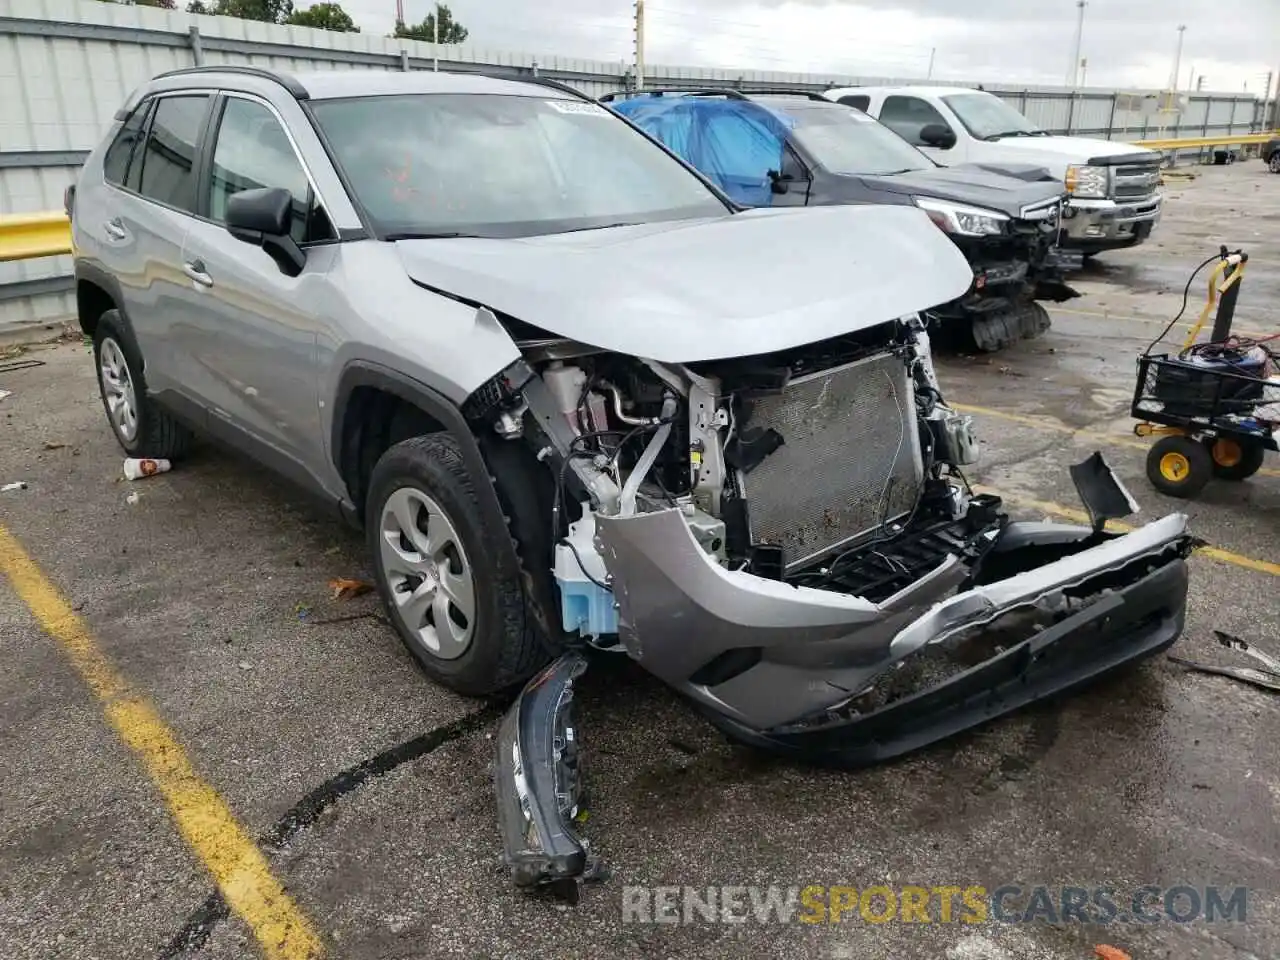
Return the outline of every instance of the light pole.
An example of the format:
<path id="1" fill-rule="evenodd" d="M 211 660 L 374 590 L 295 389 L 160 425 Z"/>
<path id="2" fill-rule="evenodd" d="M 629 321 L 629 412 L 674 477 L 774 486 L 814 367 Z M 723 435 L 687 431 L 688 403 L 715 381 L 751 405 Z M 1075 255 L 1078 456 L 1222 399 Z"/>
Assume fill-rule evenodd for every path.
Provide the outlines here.
<path id="1" fill-rule="evenodd" d="M 1081 55 L 1082 38 L 1085 8 L 1087 4 L 1085 0 L 1075 0 L 1078 11 L 1077 23 L 1072 57 L 1067 78 L 1067 86 L 1074 88 L 1078 86 Z"/>
<path id="2" fill-rule="evenodd" d="M 1183 44 L 1186 25 L 1180 25 L 1177 27 L 1178 33 L 1178 39 L 1172 71 L 1170 79 L 1170 91 L 1175 93 L 1178 89 L 1180 62 L 1183 48 Z"/>

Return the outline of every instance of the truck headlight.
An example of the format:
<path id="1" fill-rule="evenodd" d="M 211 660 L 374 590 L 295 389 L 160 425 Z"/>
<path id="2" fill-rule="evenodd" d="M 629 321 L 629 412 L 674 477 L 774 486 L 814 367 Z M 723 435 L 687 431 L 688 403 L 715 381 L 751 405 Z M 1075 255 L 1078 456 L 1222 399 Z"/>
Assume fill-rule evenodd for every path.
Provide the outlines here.
<path id="1" fill-rule="evenodd" d="M 1068 193 L 1075 197 L 1083 199 L 1101 199 L 1106 197 L 1108 190 L 1108 171 L 1106 167 L 1083 165 L 1070 165 L 1067 169 L 1064 182 Z"/>
<path id="2" fill-rule="evenodd" d="M 1010 217 L 998 211 L 965 205 L 929 197 L 913 197 L 914 203 L 920 208 L 946 233 L 965 236 L 995 236 L 1003 234 Z"/>

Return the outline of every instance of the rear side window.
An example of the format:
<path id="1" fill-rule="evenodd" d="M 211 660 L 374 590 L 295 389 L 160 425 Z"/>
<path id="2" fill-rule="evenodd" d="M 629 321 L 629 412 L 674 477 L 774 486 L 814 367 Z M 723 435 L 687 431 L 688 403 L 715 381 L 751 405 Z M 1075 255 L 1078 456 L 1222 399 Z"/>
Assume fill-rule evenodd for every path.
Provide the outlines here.
<path id="1" fill-rule="evenodd" d="M 231 96 L 226 102 L 216 137 L 208 193 L 208 216 L 215 221 L 224 223 L 229 198 L 242 190 L 261 188 L 286 188 L 293 197 L 293 219 L 292 238 L 299 243 L 333 239 L 333 231 L 326 216 L 317 203 L 303 167 L 283 127 L 273 113 L 263 104 Z"/>
<path id="2" fill-rule="evenodd" d="M 139 190 L 145 196 L 158 202 L 189 212 L 194 211 L 197 144 L 209 99 L 208 95 L 164 97 L 158 100 L 143 152 Z"/>
<path id="3" fill-rule="evenodd" d="M 128 179 L 130 160 L 142 151 L 135 151 L 135 147 L 140 141 L 144 133 L 146 118 L 151 106 L 151 101 L 145 101 L 134 110 L 125 121 L 107 150 L 104 159 L 104 177 L 108 182 L 118 185 L 129 185 L 136 186 L 136 175 L 131 185 Z"/>
<path id="4" fill-rule="evenodd" d="M 866 112 L 869 106 L 870 98 L 868 95 L 847 95 L 839 98 L 838 102 L 843 105 L 849 106 L 862 111 Z"/>

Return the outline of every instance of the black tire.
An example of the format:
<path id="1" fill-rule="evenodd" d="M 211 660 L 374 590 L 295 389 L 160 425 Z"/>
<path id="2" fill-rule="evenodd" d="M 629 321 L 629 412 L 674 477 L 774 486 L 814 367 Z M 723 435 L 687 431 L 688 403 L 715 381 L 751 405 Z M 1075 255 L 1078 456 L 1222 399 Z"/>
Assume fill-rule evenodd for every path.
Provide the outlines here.
<path id="1" fill-rule="evenodd" d="M 371 474 L 366 507 L 366 530 L 377 586 L 387 613 L 402 641 L 429 677 L 451 690 L 465 695 L 480 696 L 503 692 L 527 680 L 549 657 L 526 605 L 524 577 L 507 528 L 494 528 L 478 501 L 471 476 L 457 442 L 446 433 L 410 438 L 389 448 L 379 459 Z M 440 506 L 460 541 L 470 569 L 475 601 L 475 621 L 468 644 L 462 654 L 448 659 L 435 655 L 406 623 L 393 597 L 391 578 L 384 566 L 381 541 L 383 509 L 391 495 L 404 488 L 416 489 Z"/>
<path id="2" fill-rule="evenodd" d="M 1157 490 L 1169 496 L 1184 499 L 1191 499 L 1198 495 L 1213 476 L 1213 460 L 1208 450 L 1202 443 L 1185 436 L 1176 435 L 1163 437 L 1152 448 L 1147 456 L 1146 469 L 1148 479 Z"/>
<path id="3" fill-rule="evenodd" d="M 131 457 L 180 460 L 188 453 L 193 437 L 191 431 L 160 406 L 147 392 L 143 359 L 131 331 L 117 310 L 111 309 L 101 315 L 94 331 L 94 352 L 97 377 L 104 408 L 113 433 L 123 450 Z M 123 358 L 132 387 L 136 412 L 136 426 L 132 436 L 127 435 L 123 427 L 114 421 L 108 401 L 108 391 L 104 380 L 103 359 L 104 345 L 110 350 L 113 346 Z"/>
<path id="4" fill-rule="evenodd" d="M 1239 482 L 1253 476 L 1262 467 L 1265 457 L 1265 449 L 1259 444 L 1241 443 L 1235 440 L 1223 438 L 1205 440 L 1205 446 L 1211 456 L 1213 476 L 1228 481 Z"/>
<path id="5" fill-rule="evenodd" d="M 1280 174 L 1280 149 L 1272 153 L 1268 160 L 1268 167 L 1271 173 L 1276 174 Z"/>

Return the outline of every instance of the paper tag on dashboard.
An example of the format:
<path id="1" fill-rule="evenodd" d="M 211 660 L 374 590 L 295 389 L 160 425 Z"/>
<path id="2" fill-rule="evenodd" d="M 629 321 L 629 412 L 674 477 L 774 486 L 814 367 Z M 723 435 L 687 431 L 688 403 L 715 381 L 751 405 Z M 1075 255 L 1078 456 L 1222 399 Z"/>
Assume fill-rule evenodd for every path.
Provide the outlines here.
<path id="1" fill-rule="evenodd" d="M 601 116 L 610 116 L 609 112 L 604 107 L 591 102 L 571 100 L 554 100 L 545 102 L 553 109 L 564 114 L 571 114 Z"/>

